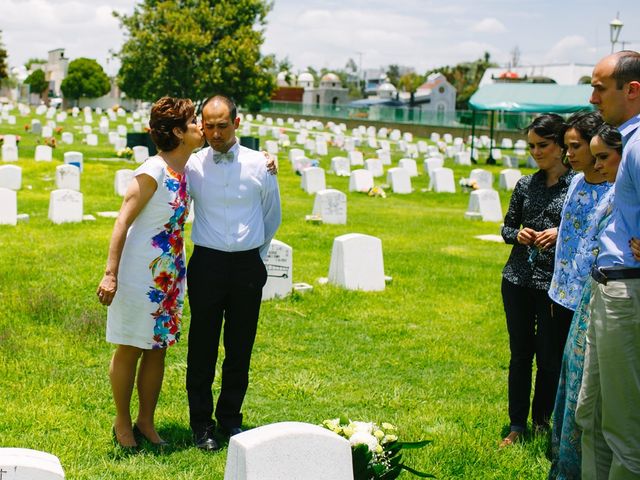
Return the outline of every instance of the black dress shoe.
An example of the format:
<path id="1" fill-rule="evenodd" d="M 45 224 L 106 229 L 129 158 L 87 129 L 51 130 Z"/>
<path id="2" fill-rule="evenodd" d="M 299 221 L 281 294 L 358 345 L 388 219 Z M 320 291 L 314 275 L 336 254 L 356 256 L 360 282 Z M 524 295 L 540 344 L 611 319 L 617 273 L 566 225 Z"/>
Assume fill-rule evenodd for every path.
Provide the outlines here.
<path id="1" fill-rule="evenodd" d="M 220 434 L 226 437 L 231 437 L 238 434 L 242 433 L 243 431 L 241 427 L 234 427 L 228 428 L 220 426 L 218 430 Z"/>
<path id="2" fill-rule="evenodd" d="M 213 428 L 206 426 L 205 427 L 193 428 L 193 440 L 197 448 L 206 451 L 215 451 L 220 449 L 219 444 L 213 436 L 212 432 Z"/>
<path id="3" fill-rule="evenodd" d="M 166 447 L 170 444 L 162 439 L 158 442 L 154 442 L 149 439 L 139 428 L 136 423 L 133 426 L 133 432 L 137 442 L 140 443 L 143 439 L 150 443 L 152 446 L 161 448 Z"/>

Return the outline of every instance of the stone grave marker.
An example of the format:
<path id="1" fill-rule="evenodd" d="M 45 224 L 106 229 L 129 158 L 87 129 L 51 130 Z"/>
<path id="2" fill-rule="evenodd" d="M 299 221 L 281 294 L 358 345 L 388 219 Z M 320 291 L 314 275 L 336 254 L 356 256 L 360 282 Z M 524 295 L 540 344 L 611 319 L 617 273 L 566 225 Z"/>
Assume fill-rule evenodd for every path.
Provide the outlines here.
<path id="1" fill-rule="evenodd" d="M 81 152 L 73 151 L 69 151 L 64 153 L 64 163 L 76 166 L 82 173 L 83 167 L 83 155 Z"/>
<path id="2" fill-rule="evenodd" d="M 396 141 L 400 140 L 401 136 L 401 134 L 400 130 L 396 129 L 395 129 L 393 130 L 392 130 L 389 136 L 390 140 L 395 141 Z"/>
<path id="3" fill-rule="evenodd" d="M 516 156 L 506 156 L 506 155 L 502 157 L 502 165 L 507 168 L 512 168 L 517 169 L 519 166 L 519 158 Z"/>
<path id="4" fill-rule="evenodd" d="M 29 449 L 19 448 L 0 448 L 0 480 L 64 480 L 65 475 L 60 462 L 56 456 L 48 453 Z"/>
<path id="5" fill-rule="evenodd" d="M 266 140 L 265 145 L 267 152 L 273 155 L 278 155 L 279 148 L 278 146 L 278 142 L 273 140 Z"/>
<path id="6" fill-rule="evenodd" d="M 417 163 L 414 159 L 410 159 L 404 158 L 399 160 L 398 167 L 403 168 L 408 171 L 410 177 L 417 177 L 418 175 Z"/>
<path id="7" fill-rule="evenodd" d="M 127 127 L 124 125 L 118 125 L 116 129 L 117 132 L 119 136 L 121 136 L 126 137 L 127 133 Z"/>
<path id="8" fill-rule="evenodd" d="M 127 141 L 125 137 L 119 137 L 115 142 L 113 146 L 116 151 L 123 150 L 125 149 L 127 145 Z"/>
<path id="9" fill-rule="evenodd" d="M 376 137 L 369 136 L 367 140 L 368 145 L 370 148 L 377 149 L 378 147 L 378 143 Z"/>
<path id="10" fill-rule="evenodd" d="M 108 143 L 112 144 L 110 145 L 115 145 L 116 142 L 119 137 L 120 137 L 116 131 L 109 131 L 107 135 L 108 135 Z"/>
<path id="11" fill-rule="evenodd" d="M 349 191 L 364 192 L 368 192 L 374 186 L 373 177 L 371 171 L 363 169 L 358 169 L 353 171 L 352 169 L 349 181 Z"/>
<path id="12" fill-rule="evenodd" d="M 38 119 L 32 119 L 31 122 L 31 132 L 36 135 L 41 135 L 42 133 L 42 125 L 40 120 Z"/>
<path id="13" fill-rule="evenodd" d="M 18 161 L 18 149 L 16 145 L 11 145 L 3 144 L 1 147 L 2 161 L 7 162 L 14 162 Z"/>
<path id="14" fill-rule="evenodd" d="M 281 422 L 252 429 L 231 437 L 229 443 L 224 480 L 353 480 L 351 449 L 349 441 L 323 427 L 299 422 Z"/>
<path id="15" fill-rule="evenodd" d="M 332 189 L 319 190 L 315 197 L 312 214 L 319 216 L 322 218 L 323 223 L 332 224 L 346 224 L 347 220 L 347 198 L 346 194 L 338 190 Z"/>
<path id="16" fill-rule="evenodd" d="M 46 125 L 42 127 L 41 132 L 41 136 L 44 138 L 48 138 L 53 136 L 53 131 L 51 127 L 47 125 Z"/>
<path id="17" fill-rule="evenodd" d="M 73 134 L 70 132 L 62 132 L 61 139 L 62 143 L 69 145 L 71 145 L 73 142 Z"/>
<path id="18" fill-rule="evenodd" d="M 482 169 L 478 168 L 471 170 L 469 178 L 476 181 L 478 185 L 479 189 L 493 189 L 493 174 L 489 171 Z"/>
<path id="19" fill-rule="evenodd" d="M 302 170 L 301 186 L 306 192 L 310 194 L 314 194 L 319 191 L 326 189 L 325 174 L 324 169 L 317 167 L 309 167 Z"/>
<path id="20" fill-rule="evenodd" d="M 500 149 L 496 148 L 492 148 L 491 150 L 491 154 L 494 160 L 501 160 L 502 158 L 502 152 Z"/>
<path id="21" fill-rule="evenodd" d="M 437 168 L 432 171 L 431 183 L 434 191 L 440 193 L 444 192 L 449 193 L 455 193 L 455 185 L 453 171 L 451 168 Z"/>
<path id="22" fill-rule="evenodd" d="M 80 169 L 76 165 L 68 164 L 64 164 L 56 167 L 55 181 L 57 189 L 66 189 L 80 191 Z"/>
<path id="23" fill-rule="evenodd" d="M 132 125 L 134 132 L 140 133 L 143 132 L 143 127 L 141 122 L 133 122 L 133 125 Z"/>
<path id="24" fill-rule="evenodd" d="M 14 165 L 2 165 L 0 168 L 0 188 L 4 188 L 16 191 L 21 189 L 22 177 L 22 168 Z"/>
<path id="25" fill-rule="evenodd" d="M 454 163 L 458 165 L 471 165 L 471 155 L 469 151 L 463 151 L 461 152 L 457 152 L 455 155 L 454 159 Z"/>
<path id="26" fill-rule="evenodd" d="M 81 222 L 83 218 L 83 194 L 77 191 L 66 189 L 59 189 L 51 191 L 50 198 L 48 217 L 53 223 L 60 224 L 62 223 Z"/>
<path id="27" fill-rule="evenodd" d="M 453 138 L 452 134 L 448 133 L 444 133 L 446 134 L 443 134 L 442 139 L 446 144 L 450 144 L 453 142 Z"/>
<path id="28" fill-rule="evenodd" d="M 328 278 L 331 283 L 350 290 L 380 291 L 385 289 L 384 266 L 383 262 L 382 243 L 379 238 L 367 235 L 355 233 L 351 233 L 334 238 Z"/>
<path id="29" fill-rule="evenodd" d="M 12 134 L 7 134 L 3 136 L 3 141 L 2 145 L 5 146 L 12 146 L 17 147 L 17 136 Z"/>
<path id="30" fill-rule="evenodd" d="M 410 177 L 409 172 L 403 168 L 397 167 L 395 168 L 390 168 L 387 172 L 387 182 L 391 187 L 393 192 L 397 194 L 408 194 L 412 193 L 412 189 Z"/>
<path id="31" fill-rule="evenodd" d="M 47 106 L 45 105 L 39 105 L 36 109 L 35 111 L 36 115 L 40 115 L 40 116 L 45 114 L 47 110 Z"/>
<path id="32" fill-rule="evenodd" d="M 148 157 L 149 159 L 149 150 L 147 146 L 138 145 L 133 147 L 133 157 L 135 162 L 139 164 L 144 162 Z"/>
<path id="33" fill-rule="evenodd" d="M 391 150 L 391 146 L 389 141 L 387 140 L 381 140 L 379 141 L 380 149 L 383 150 L 390 152 Z"/>
<path id="34" fill-rule="evenodd" d="M 15 190 L 6 188 L 0 186 L 0 225 L 17 225 L 17 195 Z"/>
<path id="35" fill-rule="evenodd" d="M 305 153 L 304 150 L 296 148 L 292 148 L 289 152 L 289 159 L 292 165 L 293 165 L 295 160 L 300 157 L 305 157 Z"/>
<path id="36" fill-rule="evenodd" d="M 501 222 L 503 218 L 499 195 L 497 191 L 490 189 L 480 189 L 471 192 L 467 211 L 465 214 L 465 218 L 474 219 L 479 219 L 484 221 Z"/>
<path id="37" fill-rule="evenodd" d="M 503 138 L 501 142 L 501 148 L 504 149 L 512 149 L 513 147 L 513 142 L 511 138 Z"/>
<path id="38" fill-rule="evenodd" d="M 292 247 L 274 238 L 270 244 L 267 256 L 264 262 L 267 272 L 267 281 L 263 289 L 262 300 L 284 297 L 290 294 L 292 290 Z"/>
<path id="39" fill-rule="evenodd" d="M 355 141 L 353 137 L 345 137 L 343 149 L 348 152 L 354 151 L 355 149 Z"/>
<path id="40" fill-rule="evenodd" d="M 371 172 L 374 178 L 381 177 L 384 175 L 384 170 L 382 161 L 376 158 L 374 159 L 367 159 L 365 162 L 365 169 Z"/>
<path id="41" fill-rule="evenodd" d="M 386 150 L 381 148 L 381 149 L 376 150 L 376 154 L 378 159 L 380 159 L 383 165 L 391 165 L 391 155 L 389 150 Z"/>
<path id="42" fill-rule="evenodd" d="M 331 163 L 330 172 L 332 172 L 339 176 L 350 176 L 350 166 L 349 159 L 345 157 L 332 157 Z"/>
<path id="43" fill-rule="evenodd" d="M 318 139 L 317 138 L 315 147 L 317 155 L 324 156 L 328 155 L 328 147 L 327 142 L 323 139 Z"/>
<path id="44" fill-rule="evenodd" d="M 85 138 L 86 144 L 90 146 L 97 146 L 98 144 L 98 137 L 96 134 L 90 133 L 92 134 L 87 134 Z"/>
<path id="45" fill-rule="evenodd" d="M 423 164 L 423 168 L 425 172 L 430 178 L 430 183 L 429 188 L 433 188 L 433 171 L 437 168 L 442 168 L 444 164 L 444 159 L 437 157 L 431 157 L 424 160 Z"/>
<path id="46" fill-rule="evenodd" d="M 303 171 L 307 168 L 316 166 L 318 162 L 314 162 L 313 160 L 303 156 L 301 157 L 296 157 L 296 159 L 293 163 L 293 167 L 294 171 L 299 173 L 301 176 Z"/>
<path id="47" fill-rule="evenodd" d="M 364 162 L 363 155 L 361 151 L 354 151 L 356 150 L 349 152 L 349 158 L 351 166 L 363 166 Z"/>
<path id="48" fill-rule="evenodd" d="M 408 143 L 412 143 L 413 141 L 413 134 L 409 132 L 405 132 L 403 135 L 403 140 Z"/>
<path id="49" fill-rule="evenodd" d="M 134 177 L 134 170 L 128 169 L 122 169 L 115 172 L 114 189 L 116 194 L 122 197 L 124 196 L 130 183 Z"/>
<path id="50" fill-rule="evenodd" d="M 517 182 L 522 176 L 520 170 L 516 169 L 505 169 L 500 171 L 499 180 L 499 187 L 508 191 L 510 191 L 514 189 Z"/>
<path id="51" fill-rule="evenodd" d="M 89 125 L 83 125 L 82 128 L 82 133 L 86 135 L 87 134 L 91 134 L 92 132 L 92 127 Z"/>
<path id="52" fill-rule="evenodd" d="M 430 140 L 433 142 L 437 142 L 439 141 L 441 137 L 439 133 L 435 132 L 432 132 L 430 135 Z"/>
<path id="53" fill-rule="evenodd" d="M 35 161 L 52 161 L 52 148 L 46 145 L 37 145 L 35 149 Z"/>
<path id="54" fill-rule="evenodd" d="M 428 146 L 427 142 L 423 140 L 419 140 L 417 143 L 417 145 L 419 153 L 424 154 L 428 152 Z"/>
<path id="55" fill-rule="evenodd" d="M 316 148 L 316 144 L 315 140 L 311 138 L 307 138 L 304 144 L 304 148 L 307 152 L 311 153 L 315 153 Z"/>

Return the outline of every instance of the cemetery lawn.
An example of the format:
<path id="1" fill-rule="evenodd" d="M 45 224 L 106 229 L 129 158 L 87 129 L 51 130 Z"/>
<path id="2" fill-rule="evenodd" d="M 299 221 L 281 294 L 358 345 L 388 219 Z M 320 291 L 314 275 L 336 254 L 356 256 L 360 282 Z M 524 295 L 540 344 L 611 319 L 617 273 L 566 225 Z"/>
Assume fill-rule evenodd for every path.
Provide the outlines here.
<path id="1" fill-rule="evenodd" d="M 507 399 L 508 340 L 500 294 L 501 271 L 511 247 L 475 239 L 474 235 L 499 233 L 499 223 L 476 222 L 463 219 L 470 195 L 424 192 L 429 182 L 425 175 L 412 179 L 414 193 L 377 198 L 348 192 L 348 225 L 319 225 L 304 222 L 313 207 L 313 196 L 301 191 L 300 178 L 292 172 L 285 150 L 281 151 L 279 180 L 284 219 L 276 238 L 293 247 L 293 281 L 312 284 L 313 292 L 264 303 L 252 362 L 250 387 L 244 406 L 245 429 L 282 421 L 320 422 L 344 414 L 353 419 L 397 424 L 401 441 L 433 439 L 431 446 L 404 454 L 405 464 L 443 479 L 546 479 L 548 439 L 539 436 L 501 451 L 497 445 L 508 430 Z M 162 453 L 148 449 L 126 457 L 111 442 L 113 408 L 107 371 L 113 347 L 104 341 L 106 309 L 99 304 L 94 293 L 104 269 L 113 219 L 103 218 L 78 224 L 53 225 L 47 218 L 49 194 L 54 188 L 54 172 L 66 149 L 85 153 L 81 183 L 85 214 L 119 209 L 121 199 L 114 194 L 113 179 L 118 168 L 134 168 L 134 164 L 115 159 L 102 134 L 99 148 L 82 145 L 57 146 L 52 163 L 32 161 L 36 137 L 21 130 L 30 119 L 18 117 L 19 131 L 0 124 L 0 132 L 21 134 L 19 166 L 23 167 L 23 188 L 18 193 L 18 212 L 30 214 L 30 222 L 0 229 L 0 447 L 24 447 L 57 454 L 69 480 L 153 478 L 183 480 L 223 478 L 227 449 L 212 454 L 200 452 L 191 445 L 185 385 L 187 337 L 190 315 L 186 305 L 182 341 L 168 352 L 165 379 L 156 417 L 159 434 L 172 444 Z M 327 277 L 333 238 L 346 233 L 365 233 L 382 239 L 385 273 L 393 279 L 384 292 L 355 292 L 317 283 L 317 278 Z M 327 175 L 327 187 L 347 192 L 348 178 Z M 455 169 L 456 181 L 475 167 L 454 167 L 449 159 L 444 165 Z M 337 151 L 333 146 L 320 165 L 328 170 L 330 159 Z M 494 173 L 494 186 L 501 167 L 481 165 Z M 510 194 L 500 192 L 504 213 Z M 220 386 L 220 365 L 214 387 L 216 396 Z M 193 249 L 187 229 L 188 255 Z M 394 150 L 394 166 L 402 155 Z"/>

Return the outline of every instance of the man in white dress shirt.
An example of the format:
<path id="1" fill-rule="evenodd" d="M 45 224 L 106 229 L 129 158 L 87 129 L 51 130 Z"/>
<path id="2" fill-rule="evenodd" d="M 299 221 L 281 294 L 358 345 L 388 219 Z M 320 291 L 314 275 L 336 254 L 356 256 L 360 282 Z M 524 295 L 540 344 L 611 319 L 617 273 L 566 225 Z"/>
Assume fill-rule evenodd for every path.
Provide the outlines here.
<path id="1" fill-rule="evenodd" d="M 215 409 L 218 430 L 222 435 L 230 436 L 241 432 L 242 417 L 241 408 L 247 388 L 250 359 L 257 328 L 262 292 L 268 274 L 263 261 L 281 220 L 280 198 L 276 176 L 269 174 L 263 154 L 239 145 L 235 133 L 239 125 L 235 104 L 228 98 L 217 94 L 204 102 L 202 110 L 202 129 L 210 146 L 192 155 L 186 167 L 190 192 L 194 200 L 195 216 L 192 231 L 194 250 L 187 268 L 188 294 L 191 312 L 187 364 L 187 388 L 191 426 L 194 442 L 199 449 L 211 451 L 219 448 L 214 432 L 212 388 L 223 321 L 225 356 L 222 366 L 221 390 Z"/>

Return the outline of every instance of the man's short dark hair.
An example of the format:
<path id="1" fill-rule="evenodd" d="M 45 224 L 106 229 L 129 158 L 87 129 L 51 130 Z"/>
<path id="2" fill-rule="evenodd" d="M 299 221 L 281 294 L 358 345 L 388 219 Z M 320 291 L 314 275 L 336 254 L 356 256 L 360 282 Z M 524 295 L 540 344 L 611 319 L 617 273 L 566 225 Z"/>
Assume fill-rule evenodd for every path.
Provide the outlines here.
<path id="1" fill-rule="evenodd" d="M 235 102 L 229 97 L 220 94 L 216 94 L 211 96 L 205 100 L 201 107 L 201 111 L 203 111 L 206 105 L 211 101 L 219 101 L 223 103 L 227 106 L 230 113 L 230 118 L 231 122 L 234 122 L 237 116 L 237 108 Z"/>
<path id="2" fill-rule="evenodd" d="M 640 82 L 640 53 L 630 50 L 625 50 L 617 53 L 617 61 L 612 76 L 616 80 L 616 89 L 622 89 L 625 84 L 634 81 Z"/>

